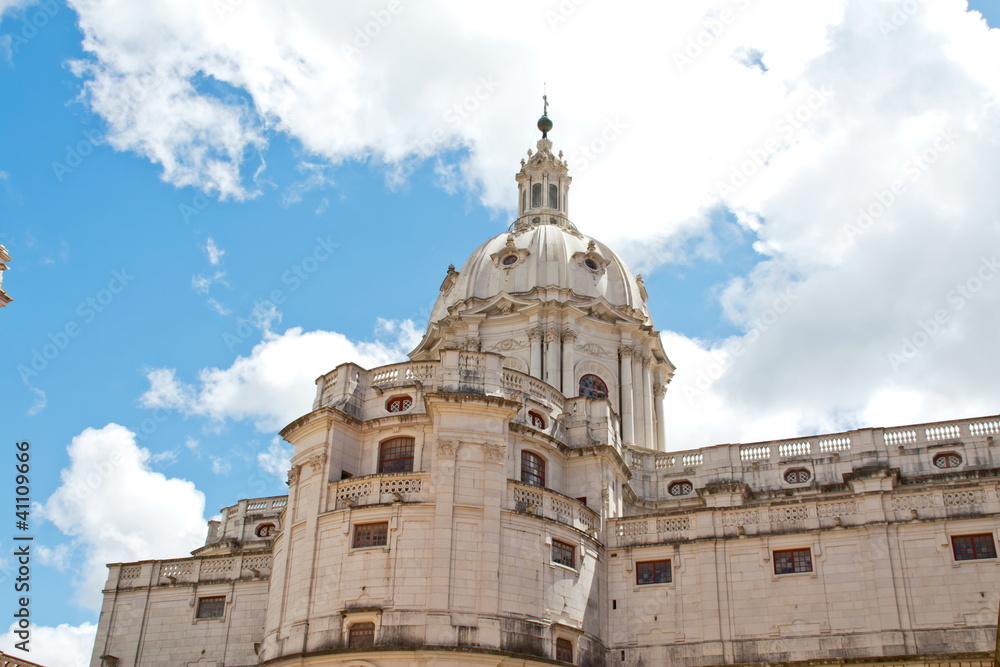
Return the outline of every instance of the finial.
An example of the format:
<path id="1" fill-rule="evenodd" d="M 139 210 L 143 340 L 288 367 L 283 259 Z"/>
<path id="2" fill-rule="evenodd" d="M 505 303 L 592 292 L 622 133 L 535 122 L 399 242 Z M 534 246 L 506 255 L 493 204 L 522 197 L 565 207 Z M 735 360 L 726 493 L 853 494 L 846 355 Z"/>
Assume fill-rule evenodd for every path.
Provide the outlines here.
<path id="1" fill-rule="evenodd" d="M 545 85 L 543 82 L 543 113 L 542 117 L 538 119 L 537 126 L 542 133 L 543 139 L 547 138 L 547 132 L 551 130 L 553 126 L 552 121 L 547 116 L 547 109 L 548 105 L 547 96 L 545 92 Z"/>

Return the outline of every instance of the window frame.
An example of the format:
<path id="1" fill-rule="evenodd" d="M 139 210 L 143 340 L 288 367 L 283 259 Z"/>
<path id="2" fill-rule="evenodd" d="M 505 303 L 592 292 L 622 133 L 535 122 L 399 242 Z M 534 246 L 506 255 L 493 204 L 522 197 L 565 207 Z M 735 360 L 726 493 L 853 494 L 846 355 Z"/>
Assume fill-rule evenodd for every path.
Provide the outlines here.
<path id="1" fill-rule="evenodd" d="M 375 631 L 376 629 L 374 621 L 360 621 L 351 623 L 348 627 L 347 640 L 347 648 L 364 648 L 374 646 L 375 642 Z M 356 637 L 370 640 L 363 643 L 355 643 Z"/>
<path id="2" fill-rule="evenodd" d="M 796 467 L 785 470 L 782 477 L 785 483 L 794 485 L 807 483 L 812 481 L 812 472 L 806 468 L 800 467 Z M 798 479 L 804 473 L 806 479 Z M 795 475 L 795 480 L 790 480 L 789 477 Z"/>
<path id="3" fill-rule="evenodd" d="M 563 637 L 557 637 L 555 643 L 555 659 L 560 661 L 573 663 L 574 646 L 572 641 Z M 568 655 L 569 656 L 564 652 L 568 651 Z"/>
<path id="4" fill-rule="evenodd" d="M 636 586 L 660 585 L 673 583 L 672 576 L 672 564 L 671 559 L 659 559 L 647 561 L 637 561 L 635 564 L 636 582 Z M 642 574 L 640 570 L 644 570 L 648 568 L 642 566 L 652 566 L 650 572 L 653 580 L 642 580 Z M 658 580 L 658 576 L 665 572 L 666 579 Z M 660 570 L 659 572 L 657 566 L 665 566 L 665 570 Z"/>
<path id="5" fill-rule="evenodd" d="M 221 619 L 225 618 L 225 614 L 227 603 L 227 595 L 214 595 L 212 596 L 203 596 L 198 598 L 198 602 L 196 609 L 195 619 L 200 620 Z M 203 615 L 203 611 L 209 604 L 213 605 L 221 603 L 218 614 L 207 615 Z"/>
<path id="6" fill-rule="evenodd" d="M 255 536 L 262 539 L 267 539 L 273 536 L 277 531 L 276 523 L 270 522 L 266 522 L 258 525 L 254 531 Z"/>
<path id="7" fill-rule="evenodd" d="M 773 572 L 775 576 L 780 576 L 792 574 L 806 574 L 815 572 L 811 551 L 811 547 L 800 547 L 789 549 L 778 549 L 772 551 Z M 787 553 L 792 569 L 779 571 L 779 558 L 785 559 Z M 804 553 L 806 560 L 809 569 L 799 569 L 801 561 L 796 559 Z"/>
<path id="8" fill-rule="evenodd" d="M 548 207 L 553 209 L 560 210 L 559 203 L 559 186 L 555 184 L 549 184 L 548 201 Z"/>
<path id="9" fill-rule="evenodd" d="M 996 541 L 993 532 L 956 535 L 951 536 L 952 555 L 955 563 L 974 561 L 991 560 L 997 560 L 997 554 Z M 971 554 L 960 556 L 958 540 L 969 540 L 968 547 L 963 547 L 963 553 Z M 976 543 L 977 538 L 989 538 L 989 545 Z M 980 555 L 982 548 L 985 555 Z M 988 552 L 985 551 L 984 547 L 988 547 Z"/>
<path id="10" fill-rule="evenodd" d="M 413 406 L 413 397 L 407 394 L 389 397 L 385 404 L 386 411 L 392 414 L 398 414 L 410 410 Z M 398 408 L 394 410 L 392 407 L 394 404 L 398 404 Z M 409 405 L 405 405 L 408 401 Z"/>
<path id="11" fill-rule="evenodd" d="M 408 436 L 395 436 L 379 443 L 377 474 L 413 472 L 415 461 L 415 438 Z M 405 452 L 408 447 L 408 456 Z"/>
<path id="12" fill-rule="evenodd" d="M 558 539 L 552 538 L 552 544 L 551 563 L 572 569 L 577 571 L 576 558 L 576 546 Z M 571 564 L 564 562 L 568 560 Z"/>
<path id="13" fill-rule="evenodd" d="M 524 449 L 521 453 L 520 479 L 522 483 L 541 488 L 545 488 L 546 480 L 546 472 L 547 464 L 545 458 L 538 454 L 530 450 Z M 538 463 L 532 463 L 532 460 Z"/>
<path id="14" fill-rule="evenodd" d="M 542 183 L 534 183 L 531 187 L 531 208 L 540 208 L 543 203 Z"/>
<path id="15" fill-rule="evenodd" d="M 694 490 L 693 484 L 688 480 L 676 480 L 668 484 L 667 490 L 669 495 L 672 497 L 682 497 L 691 494 Z M 680 493 L 674 493 L 672 489 L 679 488 L 683 488 L 686 484 L 687 490 Z"/>
<path id="16" fill-rule="evenodd" d="M 352 549 L 375 548 L 386 547 L 388 544 L 388 521 L 379 521 L 354 524 L 352 534 Z M 378 542 L 376 541 L 380 535 L 384 541 Z M 376 526 L 384 527 L 384 529 L 375 529 Z"/>
<path id="17" fill-rule="evenodd" d="M 952 451 L 938 453 L 932 457 L 932 465 L 939 469 L 946 470 L 960 467 L 964 462 L 964 458 L 959 452 Z M 956 460 L 953 464 L 947 460 L 951 457 L 955 457 Z M 939 460 L 946 462 L 946 465 L 938 465 Z"/>
<path id="18" fill-rule="evenodd" d="M 548 426 L 545 419 L 539 412 L 532 410 L 528 410 L 528 422 L 533 428 L 544 429 Z"/>

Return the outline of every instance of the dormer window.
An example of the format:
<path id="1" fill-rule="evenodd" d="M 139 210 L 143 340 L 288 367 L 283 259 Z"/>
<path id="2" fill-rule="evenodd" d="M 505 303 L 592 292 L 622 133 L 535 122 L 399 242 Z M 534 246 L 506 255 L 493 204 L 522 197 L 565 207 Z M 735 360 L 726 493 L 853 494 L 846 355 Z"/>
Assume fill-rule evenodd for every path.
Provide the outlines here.
<path id="1" fill-rule="evenodd" d="M 559 200 L 558 186 L 554 184 L 549 184 L 549 200 L 548 205 L 550 208 L 559 209 L 558 198 Z"/>
<path id="2" fill-rule="evenodd" d="M 508 254 L 501 259 L 501 264 L 504 266 L 511 266 L 518 262 L 518 256 L 515 254 Z"/>
<path id="3" fill-rule="evenodd" d="M 589 269 L 595 271 L 599 270 L 599 266 L 595 260 L 591 258 L 586 258 L 584 261 L 585 266 Z"/>

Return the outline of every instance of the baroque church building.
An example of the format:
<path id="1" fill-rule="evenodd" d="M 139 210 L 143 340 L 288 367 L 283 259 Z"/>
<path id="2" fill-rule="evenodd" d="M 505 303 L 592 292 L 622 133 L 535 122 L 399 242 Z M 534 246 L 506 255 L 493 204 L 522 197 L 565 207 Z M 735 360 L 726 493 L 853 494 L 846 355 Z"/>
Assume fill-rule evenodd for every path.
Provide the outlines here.
<path id="1" fill-rule="evenodd" d="M 317 378 L 313 409 L 280 432 L 294 448 L 286 496 L 245 499 L 227 507 L 190 558 L 110 564 L 91 666 L 301 667 L 502 666 L 691 666 L 773 663 L 987 667 L 993 663 L 1000 571 L 997 548 L 1000 416 L 819 435 L 786 440 L 666 452 L 662 398 L 674 371 L 651 319 L 644 285 L 606 245 L 580 232 L 569 219 L 570 174 L 547 137 L 552 121 L 541 117 L 542 136 L 517 173 L 519 215 L 508 231 L 484 242 L 458 271 L 449 267 L 422 341 L 406 362 L 369 370 L 348 362 Z"/>

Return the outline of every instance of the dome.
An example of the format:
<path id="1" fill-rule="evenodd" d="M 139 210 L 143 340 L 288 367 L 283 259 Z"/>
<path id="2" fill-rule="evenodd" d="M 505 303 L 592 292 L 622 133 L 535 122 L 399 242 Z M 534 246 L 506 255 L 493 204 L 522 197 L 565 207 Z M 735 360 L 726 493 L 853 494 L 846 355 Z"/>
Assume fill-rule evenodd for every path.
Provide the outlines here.
<path id="1" fill-rule="evenodd" d="M 652 324 L 645 302 L 645 290 L 620 258 L 604 244 L 579 232 L 566 219 L 556 216 L 539 216 L 532 219 L 518 221 L 513 231 L 493 237 L 476 249 L 458 272 L 449 272 L 429 318 L 431 326 L 447 317 L 456 309 L 481 303 L 503 294 L 522 300 L 554 301 L 567 304 L 583 304 L 604 301 L 607 306 L 641 320 L 648 325 Z"/>

